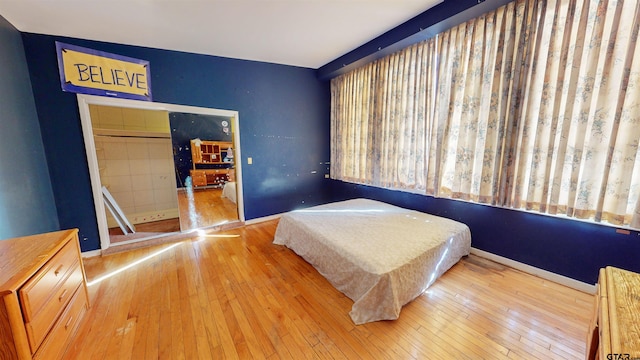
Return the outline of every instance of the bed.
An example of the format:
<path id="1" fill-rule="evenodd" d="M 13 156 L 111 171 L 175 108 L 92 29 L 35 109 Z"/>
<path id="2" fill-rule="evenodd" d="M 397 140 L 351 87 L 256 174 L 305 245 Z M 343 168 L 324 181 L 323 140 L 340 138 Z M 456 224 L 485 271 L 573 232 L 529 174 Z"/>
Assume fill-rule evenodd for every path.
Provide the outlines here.
<path id="1" fill-rule="evenodd" d="M 224 198 L 227 198 L 234 203 L 236 203 L 237 202 L 236 197 L 236 183 L 232 181 L 230 182 L 226 182 L 223 187 L 222 194 L 221 196 Z"/>
<path id="2" fill-rule="evenodd" d="M 469 254 L 471 242 L 470 229 L 464 224 L 448 219 L 398 207 L 369 199 L 353 199 L 290 212 L 281 217 L 274 236 L 274 244 L 286 246 L 307 261 L 337 289 L 355 302 L 349 314 L 355 325 L 374 321 L 397 319 L 403 306 L 424 292 L 435 280 L 463 257 Z"/>

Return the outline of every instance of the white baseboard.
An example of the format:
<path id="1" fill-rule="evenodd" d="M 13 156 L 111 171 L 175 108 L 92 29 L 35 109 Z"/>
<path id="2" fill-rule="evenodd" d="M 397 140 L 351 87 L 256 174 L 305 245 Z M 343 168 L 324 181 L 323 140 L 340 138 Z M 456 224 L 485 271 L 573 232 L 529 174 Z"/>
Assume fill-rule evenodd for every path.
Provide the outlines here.
<path id="1" fill-rule="evenodd" d="M 586 293 L 595 294 L 596 289 L 595 284 L 590 284 L 557 274 L 519 262 L 475 248 L 471 248 L 471 254 L 473 254 L 487 259 L 513 268 L 536 276 Z"/>
<path id="2" fill-rule="evenodd" d="M 98 250 L 95 250 L 83 252 L 81 254 L 82 258 L 89 258 L 99 256 L 101 256 L 102 252 L 99 248 Z"/>

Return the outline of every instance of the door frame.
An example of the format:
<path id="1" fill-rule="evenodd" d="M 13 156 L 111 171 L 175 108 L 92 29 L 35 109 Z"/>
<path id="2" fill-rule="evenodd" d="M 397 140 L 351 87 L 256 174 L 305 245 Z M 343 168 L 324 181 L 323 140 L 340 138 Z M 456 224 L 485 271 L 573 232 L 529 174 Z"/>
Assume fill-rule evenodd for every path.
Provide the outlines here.
<path id="1" fill-rule="evenodd" d="M 96 105 L 161 111 L 199 114 L 229 117 L 232 123 L 235 163 L 235 169 L 238 217 L 240 222 L 245 222 L 242 180 L 240 135 L 238 111 L 208 108 L 173 104 L 97 96 L 81 94 L 77 94 L 77 98 L 90 177 L 96 217 L 99 232 L 101 251 L 109 248 L 110 244 L 107 221 L 102 192 L 102 188 L 95 145 L 89 105 Z"/>

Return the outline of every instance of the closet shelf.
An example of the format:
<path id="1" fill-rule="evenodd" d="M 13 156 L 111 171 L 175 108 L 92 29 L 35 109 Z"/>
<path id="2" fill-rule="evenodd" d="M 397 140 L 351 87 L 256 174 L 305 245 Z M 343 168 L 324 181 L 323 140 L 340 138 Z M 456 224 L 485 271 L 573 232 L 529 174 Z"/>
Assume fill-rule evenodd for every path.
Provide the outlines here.
<path id="1" fill-rule="evenodd" d="M 108 129 L 94 128 L 93 130 L 94 136 L 124 137 L 132 137 L 155 138 L 170 138 L 170 133 L 159 132 L 147 131 L 127 130 L 115 129 Z"/>

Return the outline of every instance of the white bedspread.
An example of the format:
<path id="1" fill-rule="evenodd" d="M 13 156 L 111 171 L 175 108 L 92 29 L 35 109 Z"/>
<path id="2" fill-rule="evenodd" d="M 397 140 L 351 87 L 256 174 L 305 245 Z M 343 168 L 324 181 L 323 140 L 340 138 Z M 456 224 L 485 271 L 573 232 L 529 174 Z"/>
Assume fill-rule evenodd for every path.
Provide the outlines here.
<path id="1" fill-rule="evenodd" d="M 357 199 L 313 207 L 282 215 L 275 234 L 274 243 L 287 246 L 311 264 L 339 290 L 354 301 L 350 315 L 355 324 L 361 324 L 372 321 L 397 319 L 402 306 L 423 293 L 436 279 L 464 256 L 469 254 L 471 241 L 470 230 L 466 225 L 452 220 L 365 199 Z"/>
<path id="2" fill-rule="evenodd" d="M 234 203 L 236 203 L 237 202 L 236 197 L 236 183 L 234 182 L 226 182 L 224 185 L 221 196 L 224 198 L 226 197 Z"/>

